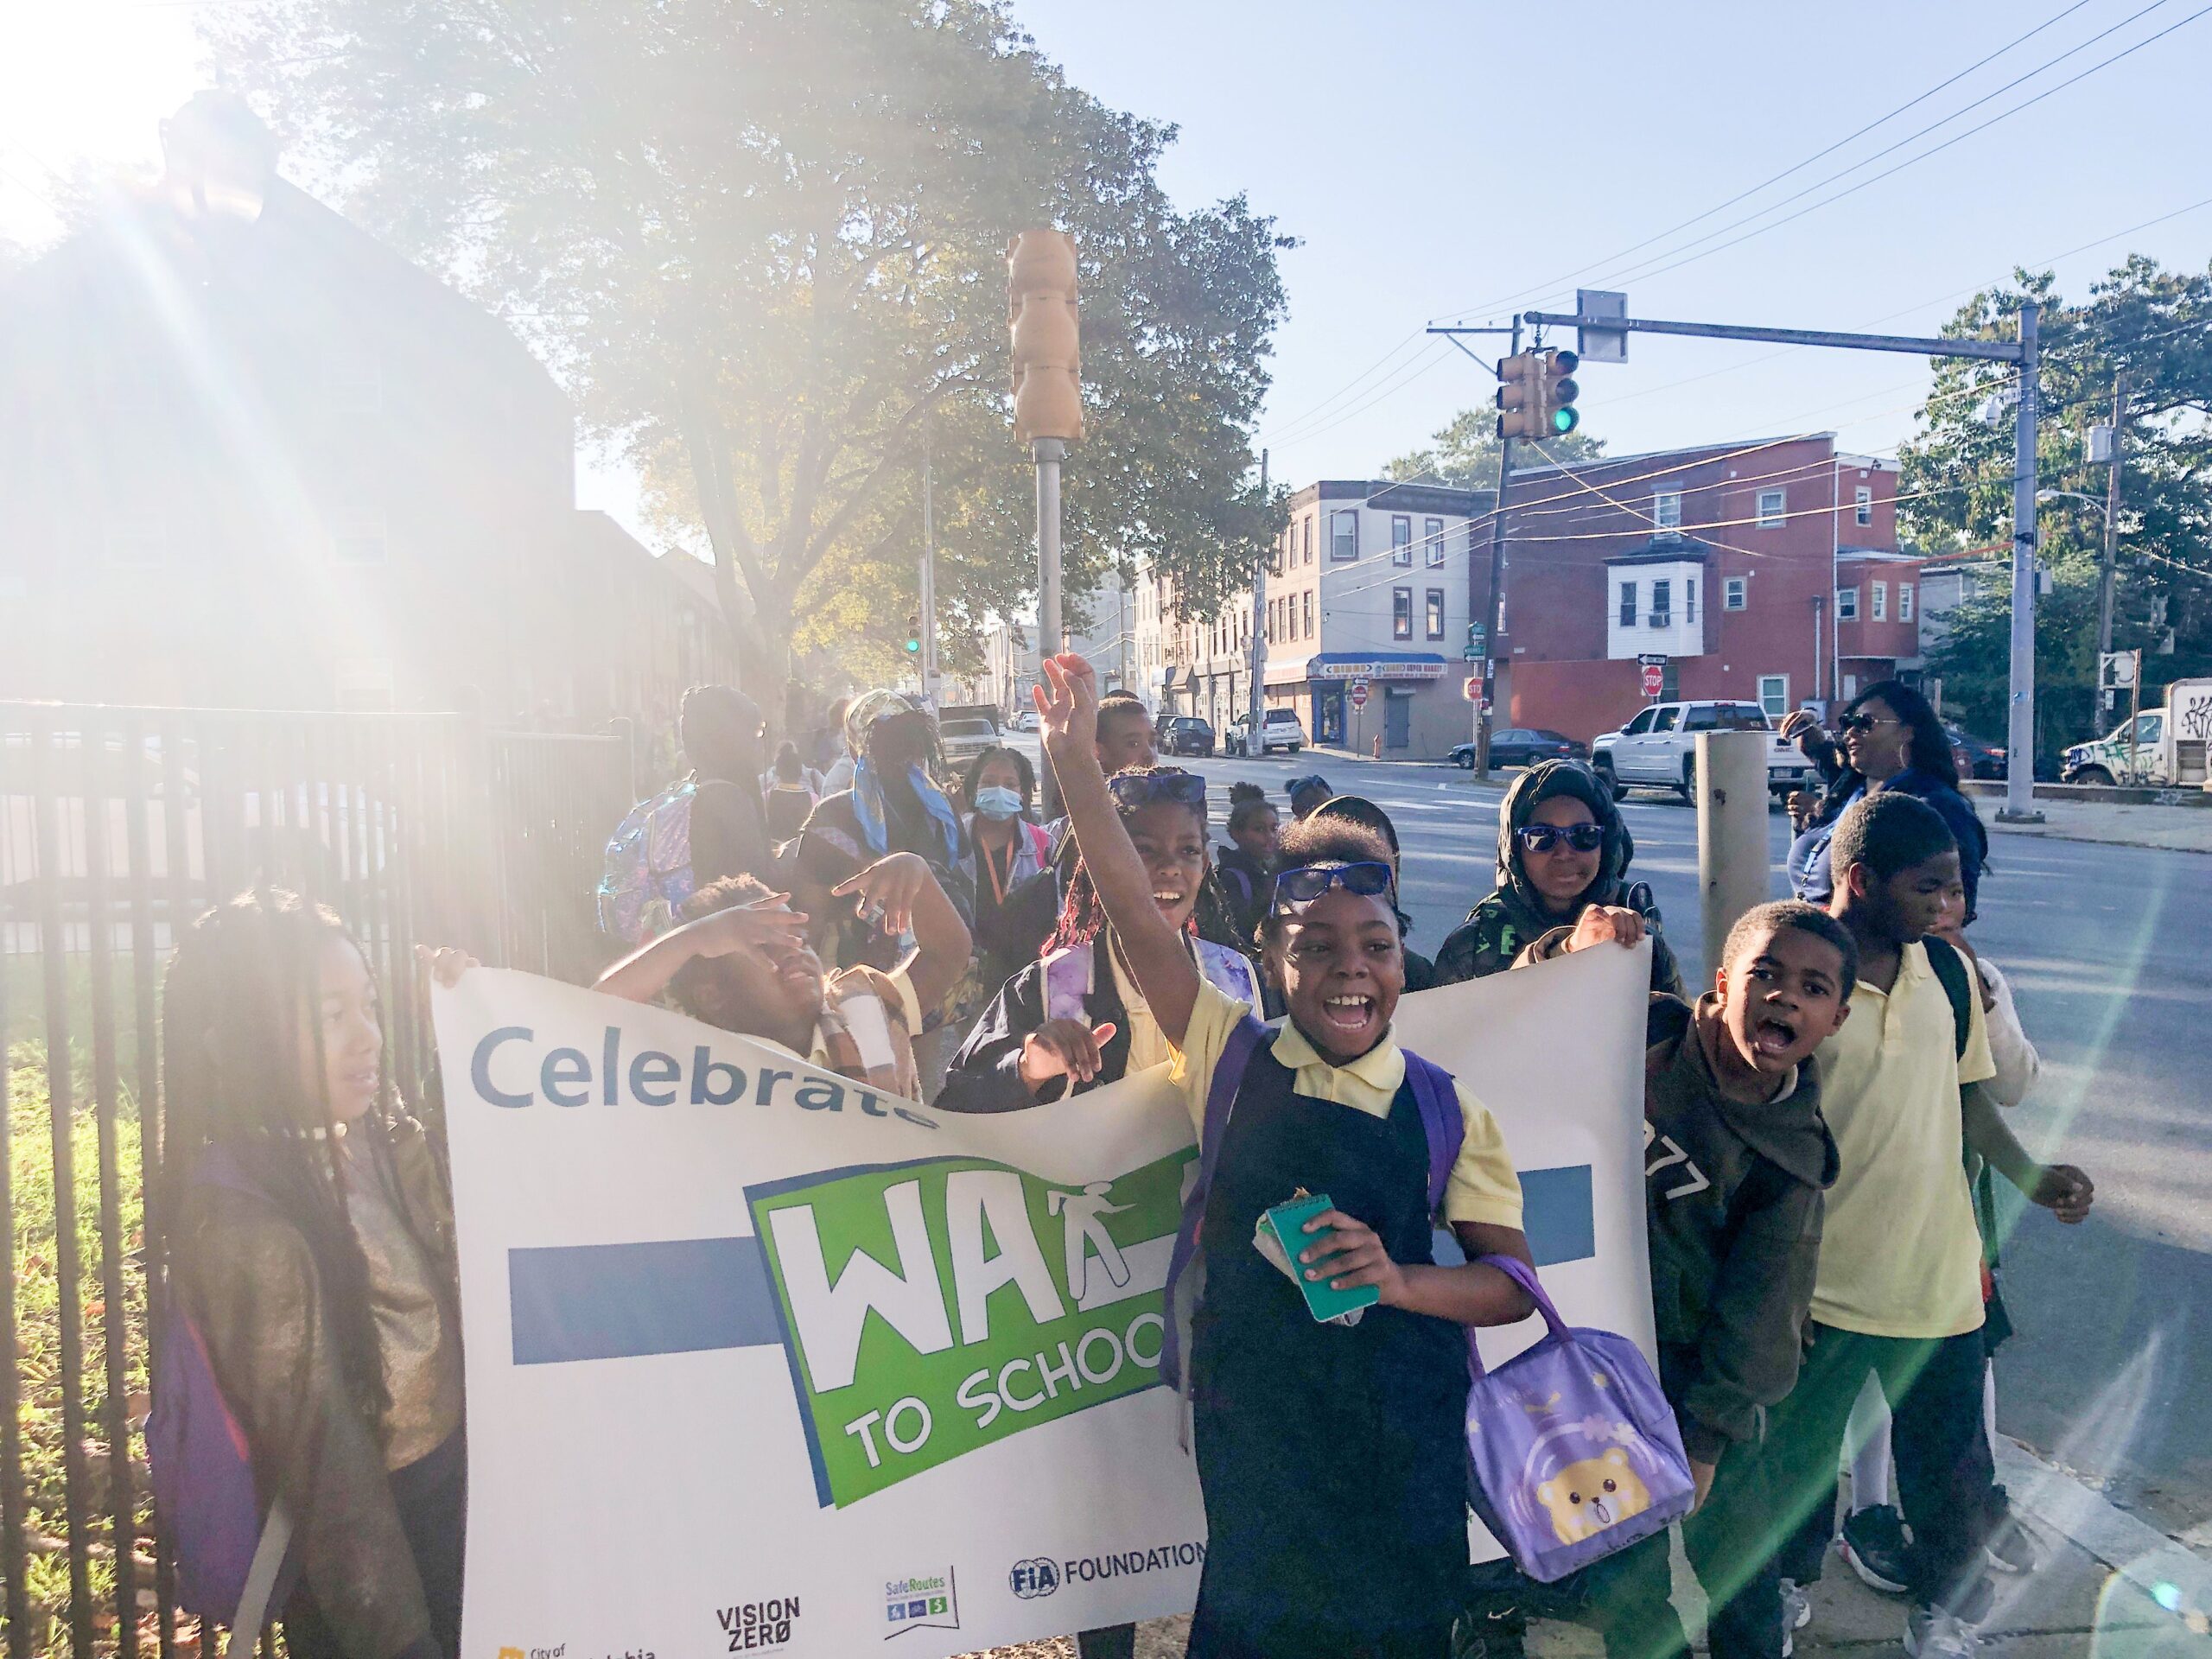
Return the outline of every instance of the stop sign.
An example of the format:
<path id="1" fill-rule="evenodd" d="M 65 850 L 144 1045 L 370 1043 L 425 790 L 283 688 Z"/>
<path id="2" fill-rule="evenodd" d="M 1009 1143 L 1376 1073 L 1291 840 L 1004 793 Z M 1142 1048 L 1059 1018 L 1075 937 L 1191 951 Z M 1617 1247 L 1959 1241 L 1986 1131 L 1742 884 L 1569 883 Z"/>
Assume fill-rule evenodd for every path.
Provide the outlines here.
<path id="1" fill-rule="evenodd" d="M 1363 709 L 1369 699 L 1370 693 L 1368 682 L 1364 679 L 1356 679 L 1351 684 L 1349 695 L 1352 705 L 1356 709 Z"/>
<path id="2" fill-rule="evenodd" d="M 1646 697 L 1656 699 L 1663 694 L 1663 669 L 1660 664 L 1646 664 L 1642 668 L 1642 692 Z"/>

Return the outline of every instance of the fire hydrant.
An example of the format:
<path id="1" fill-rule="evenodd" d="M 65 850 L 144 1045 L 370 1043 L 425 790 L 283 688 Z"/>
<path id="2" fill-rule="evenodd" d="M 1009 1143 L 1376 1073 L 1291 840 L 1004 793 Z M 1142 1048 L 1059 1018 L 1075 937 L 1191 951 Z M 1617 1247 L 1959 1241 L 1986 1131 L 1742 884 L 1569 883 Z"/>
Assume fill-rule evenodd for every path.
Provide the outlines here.
<path id="1" fill-rule="evenodd" d="M 1379 761 L 1382 748 L 1382 738 L 1379 734 L 1371 738 L 1371 753 L 1373 759 Z"/>

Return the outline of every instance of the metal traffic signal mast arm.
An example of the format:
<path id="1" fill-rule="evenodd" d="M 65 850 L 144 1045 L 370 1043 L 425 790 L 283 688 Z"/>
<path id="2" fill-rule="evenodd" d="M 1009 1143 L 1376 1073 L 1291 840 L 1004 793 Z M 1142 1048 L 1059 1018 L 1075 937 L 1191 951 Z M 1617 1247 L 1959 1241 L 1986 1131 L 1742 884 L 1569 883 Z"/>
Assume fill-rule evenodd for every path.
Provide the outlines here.
<path id="1" fill-rule="evenodd" d="M 2006 796 L 1998 818 L 2007 823 L 2041 823 L 2032 805 L 2035 728 L 2034 606 L 2036 594 L 2037 512 L 2037 431 L 2038 414 L 2038 306 L 2031 302 L 2021 306 L 2016 341 L 1899 336 L 1629 318 L 1608 304 L 1608 314 L 1525 312 L 1519 320 L 1540 327 L 1573 327 L 1586 346 L 1594 338 L 1622 342 L 1626 333 L 1643 333 L 2002 362 L 2019 368 L 2019 393 L 2015 411 L 2014 524 Z"/>

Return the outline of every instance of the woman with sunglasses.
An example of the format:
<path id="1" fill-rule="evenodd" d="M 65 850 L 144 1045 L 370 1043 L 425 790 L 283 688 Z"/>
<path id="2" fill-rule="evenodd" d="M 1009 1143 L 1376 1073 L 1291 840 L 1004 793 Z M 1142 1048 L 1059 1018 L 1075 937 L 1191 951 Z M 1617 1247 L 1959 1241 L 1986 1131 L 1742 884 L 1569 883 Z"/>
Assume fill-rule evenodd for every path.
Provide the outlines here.
<path id="1" fill-rule="evenodd" d="M 1501 804 L 1497 890 L 1471 909 L 1465 923 L 1447 936 L 1436 957 L 1437 980 L 1445 985 L 1506 970 L 1522 951 L 1554 930 L 1571 929 L 1588 906 L 1620 906 L 1650 914 L 1649 887 L 1624 880 L 1634 852 L 1634 841 L 1605 784 L 1581 760 L 1546 760 L 1521 772 Z M 1681 997 L 1682 981 L 1670 950 L 1654 927 L 1650 984 L 1653 990 Z"/>
<path id="2" fill-rule="evenodd" d="M 991 1112 L 1020 1109 L 1109 1083 L 1168 1059 L 1167 1043 L 1135 985 L 1085 866 L 1077 859 L 1058 923 L 1041 957 L 1007 978 L 957 1057 L 936 1106 L 947 1111 Z M 1209 980 L 1238 997 L 1257 1001 L 1259 981 L 1249 958 L 1221 940 L 1234 937 L 1227 901 L 1211 873 L 1205 778 L 1177 767 L 1161 766 L 1116 772 L 1108 784 L 1123 823 L 1144 860 L 1159 914 L 1185 937 L 1192 957 Z"/>
<path id="3" fill-rule="evenodd" d="M 1940 718 L 1923 696 L 1900 680 L 1884 680 L 1866 688 L 1847 705 L 1833 738 L 1808 710 L 1795 711 L 1781 728 L 1820 769 L 1826 788 L 1789 852 L 1786 866 L 1794 896 L 1824 906 L 1834 894 L 1827 843 L 1844 811 L 1865 795 L 1883 790 L 1922 798 L 1943 817 L 1957 842 L 1966 894 L 1965 919 L 1970 923 L 1976 914 L 1979 879 L 1987 855 L 1987 834 L 1971 803 L 1960 792 L 1955 758 Z"/>

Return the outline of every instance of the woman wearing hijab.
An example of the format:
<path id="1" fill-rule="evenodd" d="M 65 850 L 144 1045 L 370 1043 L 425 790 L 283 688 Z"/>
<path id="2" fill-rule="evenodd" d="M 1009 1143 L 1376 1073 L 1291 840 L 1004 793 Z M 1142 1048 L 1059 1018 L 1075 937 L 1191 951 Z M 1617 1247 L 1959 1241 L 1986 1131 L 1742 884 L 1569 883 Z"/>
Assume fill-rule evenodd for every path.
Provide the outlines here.
<path id="1" fill-rule="evenodd" d="M 1942 816 L 1958 842 L 1965 893 L 1965 921 L 1975 918 L 1979 880 L 1987 854 L 1987 835 L 1972 804 L 1961 793 L 1955 755 L 1940 720 L 1924 696 L 1899 680 L 1884 680 L 1866 688 L 1847 706 L 1832 738 L 1809 713 L 1800 710 L 1786 719 L 1783 730 L 1819 768 L 1826 785 L 1817 807 L 1789 851 L 1787 867 L 1794 897 L 1824 906 L 1834 893 L 1827 852 L 1829 840 L 1844 810 L 1867 794 L 1884 791 L 1912 794 L 1924 800 Z"/>
<path id="2" fill-rule="evenodd" d="M 1634 842 L 1607 786 L 1585 762 L 1547 760 L 1524 771 L 1510 787 L 1501 807 L 1497 890 L 1471 910 L 1466 922 L 1446 938 L 1436 958 L 1438 982 L 1446 984 L 1504 971 L 1522 950 L 1554 929 L 1571 927 L 1586 907 L 1593 904 L 1649 910 L 1648 897 L 1632 893 L 1624 878 L 1633 855 Z M 1680 997 L 1683 993 L 1679 970 L 1664 938 L 1654 928 L 1650 988 Z"/>

